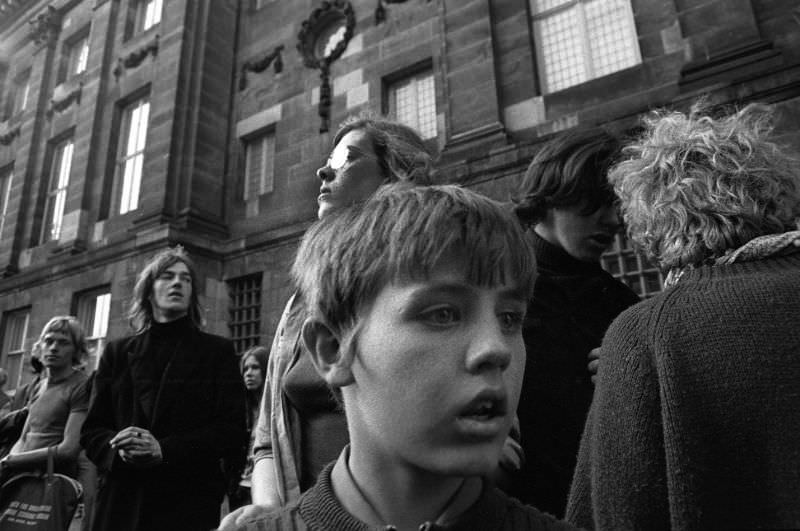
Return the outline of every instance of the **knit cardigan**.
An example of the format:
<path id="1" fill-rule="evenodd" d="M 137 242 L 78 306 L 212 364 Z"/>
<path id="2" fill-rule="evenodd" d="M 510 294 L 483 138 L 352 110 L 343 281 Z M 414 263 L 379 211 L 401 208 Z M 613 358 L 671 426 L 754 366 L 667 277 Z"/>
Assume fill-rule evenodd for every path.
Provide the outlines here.
<path id="1" fill-rule="evenodd" d="M 567 509 L 567 521 L 583 527 L 620 530 L 639 529 L 800 528 L 800 252 L 789 255 L 688 271 L 677 285 L 621 314 L 609 329 L 603 343 L 599 378 L 582 441 Z"/>

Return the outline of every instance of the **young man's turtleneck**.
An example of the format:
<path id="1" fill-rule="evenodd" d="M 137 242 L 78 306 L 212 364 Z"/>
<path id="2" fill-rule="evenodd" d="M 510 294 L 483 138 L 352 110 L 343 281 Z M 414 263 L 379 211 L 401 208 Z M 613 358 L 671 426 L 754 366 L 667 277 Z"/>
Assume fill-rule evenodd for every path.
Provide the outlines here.
<path id="1" fill-rule="evenodd" d="M 161 342 L 173 342 L 178 338 L 182 338 L 196 329 L 189 316 L 185 315 L 177 319 L 166 322 L 159 322 L 153 319 L 148 332 L 153 340 Z"/>
<path id="2" fill-rule="evenodd" d="M 187 345 L 186 340 L 196 329 L 189 316 L 187 315 L 168 322 L 160 322 L 153 320 L 147 332 L 149 344 L 145 355 L 151 357 L 153 365 L 155 379 L 159 379 L 178 349 Z"/>
<path id="3" fill-rule="evenodd" d="M 554 276 L 585 275 L 595 275 L 602 269 L 599 262 L 587 262 L 579 260 L 570 255 L 562 248 L 549 242 L 534 231 L 530 231 L 532 235 L 531 240 L 533 244 L 538 270 Z"/>

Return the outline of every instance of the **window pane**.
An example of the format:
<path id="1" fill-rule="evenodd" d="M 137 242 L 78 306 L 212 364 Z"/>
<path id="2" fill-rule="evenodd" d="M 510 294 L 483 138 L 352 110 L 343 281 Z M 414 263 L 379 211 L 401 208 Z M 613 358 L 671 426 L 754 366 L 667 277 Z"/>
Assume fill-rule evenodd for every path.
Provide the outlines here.
<path id="1" fill-rule="evenodd" d="M 22 362 L 25 350 L 25 339 L 27 335 L 27 331 L 29 316 L 29 310 L 21 310 L 6 313 L 4 321 L 2 358 L 4 367 L 8 374 L 8 381 L 7 388 L 10 390 L 15 389 L 19 383 L 22 369 Z"/>
<path id="2" fill-rule="evenodd" d="M 77 40 L 70 46 L 69 51 L 67 70 L 67 77 L 72 76 L 80 73 L 86 70 L 88 63 L 88 55 L 89 47 L 88 36 L 84 36 Z"/>
<path id="3" fill-rule="evenodd" d="M 161 18 L 162 4 L 162 0 L 140 0 L 139 9 L 141 23 L 140 25 L 141 31 L 144 31 L 159 23 Z"/>
<path id="4" fill-rule="evenodd" d="M 614 246 L 601 257 L 601 264 L 603 268 L 616 278 L 624 282 L 640 296 L 649 297 L 661 291 L 663 284 L 663 277 L 656 267 L 649 263 L 645 257 L 636 253 L 623 234 L 616 234 Z"/>
<path id="5" fill-rule="evenodd" d="M 94 318 L 93 326 L 91 330 L 91 337 L 106 337 L 110 310 L 110 293 L 104 293 L 96 298 Z"/>
<path id="6" fill-rule="evenodd" d="M 0 241 L 3 241 L 3 231 L 8 211 L 8 207 L 12 182 L 13 180 L 13 172 L 11 169 L 8 169 L 0 171 Z"/>
<path id="7" fill-rule="evenodd" d="M 544 92 L 554 92 L 638 64 L 641 60 L 630 0 L 530 0 L 539 71 Z"/>
<path id="8" fill-rule="evenodd" d="M 534 29 L 540 37 L 541 59 L 543 63 L 546 86 L 549 93 L 584 81 L 587 77 L 586 66 L 584 62 L 583 43 L 577 9 L 573 7 L 567 10 L 556 13 L 535 23 Z"/>
<path id="9" fill-rule="evenodd" d="M 390 112 L 396 120 L 417 130 L 425 139 L 437 137 L 437 126 L 435 98 L 435 83 L 432 71 L 428 71 L 396 82 L 389 86 Z"/>
<path id="10" fill-rule="evenodd" d="M 594 76 L 599 77 L 638 64 L 638 59 L 635 48 L 629 44 L 635 41 L 634 29 L 629 22 L 628 0 L 594 0 L 586 3 L 586 14 L 587 26 Z"/>
<path id="11" fill-rule="evenodd" d="M 237 351 L 240 354 L 249 347 L 257 344 L 261 341 L 260 334 L 261 296 L 262 274 L 258 274 L 233 279 L 228 282 L 229 294 L 229 317 L 228 326 Z"/>
<path id="12" fill-rule="evenodd" d="M 87 335 L 87 341 L 89 348 L 89 358 L 86 364 L 90 370 L 96 368 L 98 358 L 101 353 L 107 333 L 110 305 L 110 292 L 105 288 L 84 293 L 78 296 L 77 309 L 77 316 Z"/>
<path id="13" fill-rule="evenodd" d="M 119 171 L 121 175 L 120 190 L 120 202 L 119 213 L 123 214 L 137 208 L 140 190 L 143 165 L 143 155 L 146 145 L 146 140 L 149 116 L 149 102 L 145 100 L 139 100 L 124 110 L 122 134 L 126 135 L 123 141 L 124 149 L 121 154 L 119 162 Z"/>
<path id="14" fill-rule="evenodd" d="M 275 137 L 274 132 L 267 132 L 245 142 L 245 166 L 244 199 L 271 192 L 274 186 L 274 171 Z"/>
<path id="15" fill-rule="evenodd" d="M 55 146 L 48 194 L 45 200 L 45 222 L 41 239 L 42 243 L 53 240 L 57 240 L 60 236 L 65 208 L 67 192 L 71 167 L 71 162 L 73 151 L 73 144 L 70 140 Z"/>

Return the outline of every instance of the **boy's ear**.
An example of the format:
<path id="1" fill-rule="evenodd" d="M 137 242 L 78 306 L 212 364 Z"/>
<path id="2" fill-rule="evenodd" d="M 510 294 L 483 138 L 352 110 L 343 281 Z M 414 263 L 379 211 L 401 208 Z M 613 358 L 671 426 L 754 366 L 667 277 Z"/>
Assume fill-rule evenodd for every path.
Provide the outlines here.
<path id="1" fill-rule="evenodd" d="M 317 371 L 329 385 L 336 388 L 348 385 L 354 381 L 349 361 L 340 350 L 341 345 L 338 335 L 331 330 L 328 325 L 321 321 L 310 317 L 304 324 L 302 330 L 302 335 L 304 343 L 311 356 Z"/>

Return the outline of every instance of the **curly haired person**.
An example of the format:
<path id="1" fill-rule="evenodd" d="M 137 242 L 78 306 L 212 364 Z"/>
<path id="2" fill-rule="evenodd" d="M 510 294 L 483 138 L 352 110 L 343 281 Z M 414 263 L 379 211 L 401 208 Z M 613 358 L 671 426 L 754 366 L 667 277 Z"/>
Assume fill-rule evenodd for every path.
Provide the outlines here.
<path id="1" fill-rule="evenodd" d="M 599 529 L 707 529 L 800 528 L 800 346 L 800 256 L 798 222 L 800 215 L 800 163 L 790 152 L 776 142 L 772 130 L 772 109 L 752 104 L 728 116 L 714 117 L 696 106 L 689 113 L 659 112 L 647 118 L 643 134 L 624 150 L 623 159 L 609 171 L 632 241 L 669 275 L 665 291 L 621 314 L 607 331 L 595 394 L 584 433 L 567 509 L 567 519 L 575 525 Z"/>

